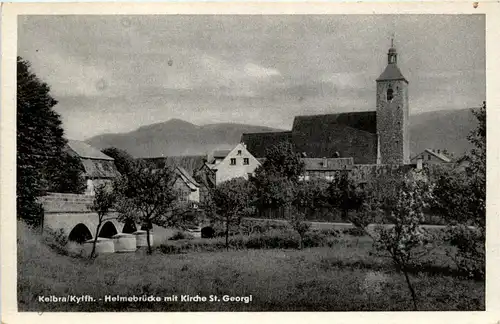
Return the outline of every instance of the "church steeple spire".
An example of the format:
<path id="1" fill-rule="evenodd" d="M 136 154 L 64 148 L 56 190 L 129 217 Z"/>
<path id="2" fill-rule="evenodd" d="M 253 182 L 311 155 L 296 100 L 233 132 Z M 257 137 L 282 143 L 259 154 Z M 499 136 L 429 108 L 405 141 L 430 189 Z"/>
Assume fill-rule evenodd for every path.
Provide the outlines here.
<path id="1" fill-rule="evenodd" d="M 394 46 L 394 34 L 391 38 L 391 46 L 388 52 L 388 64 L 397 64 L 397 52 L 395 47 Z"/>
<path id="2" fill-rule="evenodd" d="M 388 59 L 388 63 L 384 71 L 379 77 L 376 81 L 397 80 L 404 80 L 407 82 L 405 78 L 402 74 L 397 65 L 397 53 L 396 49 L 394 45 L 394 35 L 392 35 L 391 40 L 391 46 L 388 51 L 387 55 Z"/>

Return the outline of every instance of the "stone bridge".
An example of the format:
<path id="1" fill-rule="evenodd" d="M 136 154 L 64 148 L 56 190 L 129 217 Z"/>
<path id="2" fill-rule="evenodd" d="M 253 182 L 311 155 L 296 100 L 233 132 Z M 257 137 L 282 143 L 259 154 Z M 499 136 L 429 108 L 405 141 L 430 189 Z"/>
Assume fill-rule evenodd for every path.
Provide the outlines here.
<path id="1" fill-rule="evenodd" d="M 97 213 L 91 212 L 88 207 L 93 202 L 93 196 L 74 194 L 50 193 L 46 196 L 38 198 L 43 205 L 44 213 L 43 225 L 44 231 L 51 229 L 56 231 L 61 230 L 67 235 L 69 240 L 81 243 L 86 240 L 94 238 L 98 223 L 98 218 Z M 102 224 L 98 236 L 108 238 L 118 233 L 134 233 L 139 227 L 134 223 L 122 223 L 116 220 L 117 212 L 111 212 L 105 219 L 109 219 Z"/>

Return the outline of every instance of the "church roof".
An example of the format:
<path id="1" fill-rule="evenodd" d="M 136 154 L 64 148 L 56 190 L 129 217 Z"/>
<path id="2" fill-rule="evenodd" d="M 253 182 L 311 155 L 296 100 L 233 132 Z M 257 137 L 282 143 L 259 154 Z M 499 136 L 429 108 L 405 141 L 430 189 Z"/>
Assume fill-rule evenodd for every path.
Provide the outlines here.
<path id="1" fill-rule="evenodd" d="M 215 150 L 213 153 L 213 157 L 216 158 L 224 158 L 232 151 L 228 149 L 225 150 Z"/>
<path id="2" fill-rule="evenodd" d="M 314 130 L 324 129 L 333 124 L 338 124 L 346 126 L 371 133 L 376 134 L 376 111 L 366 111 L 364 112 L 357 112 L 333 114 L 302 116 L 296 116 L 294 122 L 292 132 L 300 132 L 306 130 Z"/>
<path id="3" fill-rule="evenodd" d="M 376 81 L 380 81 L 399 80 L 403 80 L 407 82 L 408 83 L 406 79 L 402 74 L 400 70 L 396 64 L 388 64 L 383 72 Z"/>
<path id="4" fill-rule="evenodd" d="M 306 153 L 304 157 L 315 158 L 333 158 L 337 152 L 341 157 L 352 157 L 355 163 L 375 163 L 377 156 L 376 111 L 357 112 L 306 116 L 296 116 L 292 130 L 288 132 L 262 133 L 247 133 L 242 135 L 242 142 L 246 144 L 249 152 L 257 158 L 265 157 L 267 148 L 280 142 L 286 141 L 292 144 L 297 153 Z"/>
<path id="5" fill-rule="evenodd" d="M 245 144 L 248 150 L 253 156 L 257 158 L 263 158 L 266 154 L 266 149 L 281 142 L 292 142 L 292 132 L 288 131 L 283 132 L 274 132 L 252 133 L 243 133 L 241 138 L 241 142 Z"/>

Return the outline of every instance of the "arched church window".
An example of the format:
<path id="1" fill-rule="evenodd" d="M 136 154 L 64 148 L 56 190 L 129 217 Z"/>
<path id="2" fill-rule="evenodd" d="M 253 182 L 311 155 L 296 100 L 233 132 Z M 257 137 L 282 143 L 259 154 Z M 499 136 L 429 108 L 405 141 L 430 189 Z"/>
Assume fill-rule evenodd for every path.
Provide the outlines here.
<path id="1" fill-rule="evenodd" d="M 394 92 L 392 88 L 389 88 L 387 91 L 387 101 L 391 101 L 392 100 L 394 96 Z"/>

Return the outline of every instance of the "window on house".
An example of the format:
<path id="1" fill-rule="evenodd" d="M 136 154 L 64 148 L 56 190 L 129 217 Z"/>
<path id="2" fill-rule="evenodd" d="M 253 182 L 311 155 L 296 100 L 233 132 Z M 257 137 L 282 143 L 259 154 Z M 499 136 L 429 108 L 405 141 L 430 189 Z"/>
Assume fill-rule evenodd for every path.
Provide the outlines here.
<path id="1" fill-rule="evenodd" d="M 236 158 L 231 158 L 230 161 L 230 165 L 236 165 Z"/>
<path id="2" fill-rule="evenodd" d="M 245 165 L 249 165 L 249 158 L 244 158 L 243 163 Z"/>
<path id="3" fill-rule="evenodd" d="M 431 160 L 431 155 L 428 155 L 428 160 Z"/>
<path id="4" fill-rule="evenodd" d="M 237 153 L 237 155 L 241 155 L 242 151 L 240 150 L 238 150 Z"/>

